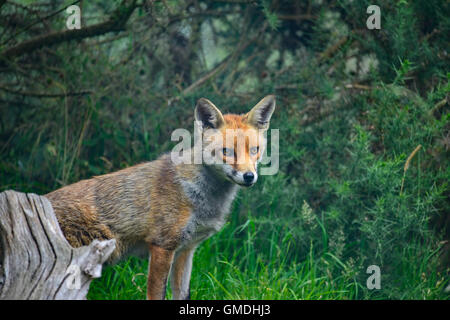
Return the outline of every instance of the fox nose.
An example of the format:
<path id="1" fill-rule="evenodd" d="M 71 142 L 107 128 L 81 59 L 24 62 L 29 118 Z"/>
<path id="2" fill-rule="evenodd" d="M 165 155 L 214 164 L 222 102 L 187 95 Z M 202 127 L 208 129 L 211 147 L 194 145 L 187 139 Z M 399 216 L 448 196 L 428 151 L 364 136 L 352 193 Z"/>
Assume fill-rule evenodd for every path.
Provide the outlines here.
<path id="1" fill-rule="evenodd" d="M 246 172 L 245 174 L 244 172 L 243 178 L 245 183 L 247 184 L 251 184 L 253 182 L 254 178 L 254 174 L 251 172 Z"/>

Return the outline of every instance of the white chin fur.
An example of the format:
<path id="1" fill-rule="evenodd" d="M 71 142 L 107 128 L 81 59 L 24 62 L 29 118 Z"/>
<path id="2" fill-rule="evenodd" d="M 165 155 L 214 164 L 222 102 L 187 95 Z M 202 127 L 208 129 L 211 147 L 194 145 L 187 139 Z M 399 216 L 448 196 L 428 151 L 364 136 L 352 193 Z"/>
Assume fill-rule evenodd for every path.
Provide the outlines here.
<path id="1" fill-rule="evenodd" d="M 223 171 L 228 178 L 234 182 L 240 185 L 245 186 L 250 186 L 246 183 L 244 179 L 244 173 L 246 172 L 235 171 L 231 165 L 225 164 L 224 163 L 223 167 Z M 258 178 L 258 174 L 255 172 L 253 172 L 254 176 L 253 182 L 250 185 L 252 185 L 256 182 Z"/>

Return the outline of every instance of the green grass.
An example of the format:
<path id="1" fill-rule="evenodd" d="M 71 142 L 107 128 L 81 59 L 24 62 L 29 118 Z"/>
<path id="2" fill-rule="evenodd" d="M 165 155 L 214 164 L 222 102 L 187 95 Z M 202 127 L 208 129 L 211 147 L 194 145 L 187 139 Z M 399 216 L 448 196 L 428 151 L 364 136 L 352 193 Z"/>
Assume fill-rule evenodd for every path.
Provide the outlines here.
<path id="1" fill-rule="evenodd" d="M 382 284 L 380 290 L 367 290 L 365 281 L 369 275 L 365 273 L 366 269 L 362 266 L 355 265 L 354 260 L 350 258 L 345 261 L 336 257 L 331 251 L 323 252 L 319 255 L 314 255 L 315 250 L 312 246 L 304 258 L 298 259 L 297 249 L 298 245 L 289 233 L 283 234 L 280 228 L 271 228 L 268 233 L 267 221 L 250 216 L 245 217 L 243 224 L 235 209 L 230 220 L 220 232 L 200 245 L 194 257 L 191 285 L 191 299 L 304 299 L 308 300 L 325 299 L 449 299 L 450 295 L 443 292 L 446 282 L 443 276 L 435 270 L 430 272 L 427 264 L 435 258 L 433 251 L 419 263 L 412 246 L 401 250 L 404 259 L 389 272 L 399 275 L 394 283 L 386 283 L 382 272 Z M 145 299 L 147 268 L 147 261 L 132 257 L 114 266 L 105 267 L 102 277 L 93 281 L 87 299 L 110 300 Z M 259 250 L 257 244 L 261 241 L 266 244 Z M 170 284 L 167 293 L 167 298 L 171 299 Z"/>
<path id="2" fill-rule="evenodd" d="M 236 231 L 229 223 L 220 234 L 204 242 L 196 251 L 191 282 L 191 299 L 352 299 L 356 297 L 360 284 L 349 279 L 345 274 L 337 278 L 333 278 L 325 272 L 321 272 L 321 265 L 328 265 L 334 263 L 331 257 L 314 258 L 311 254 L 305 261 L 287 261 L 289 242 L 285 248 L 275 247 L 269 247 L 267 252 L 257 252 L 252 249 L 251 238 L 247 238 L 239 245 L 231 247 L 225 243 L 228 236 L 232 236 Z M 92 283 L 88 299 L 145 299 L 146 285 L 147 261 L 133 257 L 113 267 L 106 267 L 101 278 L 96 280 Z M 274 256 L 272 260 L 267 260 L 270 251 L 275 251 Z M 168 298 L 172 297 L 169 285 Z"/>

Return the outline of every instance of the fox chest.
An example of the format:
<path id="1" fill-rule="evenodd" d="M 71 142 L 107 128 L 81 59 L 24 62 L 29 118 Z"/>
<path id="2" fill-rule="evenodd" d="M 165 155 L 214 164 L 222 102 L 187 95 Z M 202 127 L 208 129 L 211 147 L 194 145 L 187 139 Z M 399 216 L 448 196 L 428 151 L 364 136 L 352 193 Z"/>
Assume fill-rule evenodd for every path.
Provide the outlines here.
<path id="1" fill-rule="evenodd" d="M 217 232 L 223 227 L 230 212 L 231 206 L 237 192 L 237 186 L 233 185 L 230 186 L 224 190 L 203 188 L 195 184 L 186 183 L 183 187 L 186 195 L 189 198 L 192 205 L 192 211 L 191 216 L 186 226 L 182 231 L 182 244 L 187 245 L 199 243 Z"/>

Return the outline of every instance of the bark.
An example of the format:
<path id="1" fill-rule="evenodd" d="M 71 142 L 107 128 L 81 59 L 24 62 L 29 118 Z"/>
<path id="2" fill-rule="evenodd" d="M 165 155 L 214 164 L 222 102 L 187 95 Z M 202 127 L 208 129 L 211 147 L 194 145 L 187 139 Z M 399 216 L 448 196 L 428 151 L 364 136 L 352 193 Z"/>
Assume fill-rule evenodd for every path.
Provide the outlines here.
<path id="1" fill-rule="evenodd" d="M 44 299 L 85 299 L 92 279 L 100 277 L 103 264 L 115 248 L 115 240 L 94 241 L 88 246 L 73 249 L 64 237 L 54 213 L 52 206 L 47 198 L 33 194 L 26 194 L 13 191 L 0 192 L 0 300 L 21 299 L 39 300 Z"/>

